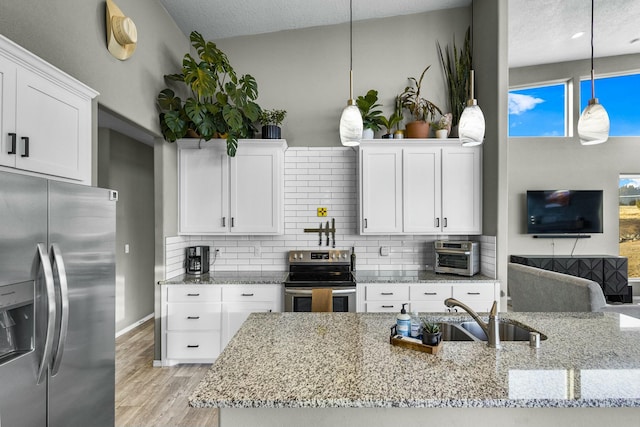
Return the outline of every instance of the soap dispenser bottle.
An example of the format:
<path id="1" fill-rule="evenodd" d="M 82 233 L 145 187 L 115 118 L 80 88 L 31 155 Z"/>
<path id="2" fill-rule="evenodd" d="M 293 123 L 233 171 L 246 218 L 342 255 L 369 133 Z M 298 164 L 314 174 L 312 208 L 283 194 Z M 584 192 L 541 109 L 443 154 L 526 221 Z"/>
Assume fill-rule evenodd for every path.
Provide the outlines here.
<path id="1" fill-rule="evenodd" d="M 411 316 L 407 312 L 404 306 L 409 304 L 403 302 L 401 311 L 397 318 L 396 330 L 398 335 L 409 337 L 410 336 L 411 322 Z"/>

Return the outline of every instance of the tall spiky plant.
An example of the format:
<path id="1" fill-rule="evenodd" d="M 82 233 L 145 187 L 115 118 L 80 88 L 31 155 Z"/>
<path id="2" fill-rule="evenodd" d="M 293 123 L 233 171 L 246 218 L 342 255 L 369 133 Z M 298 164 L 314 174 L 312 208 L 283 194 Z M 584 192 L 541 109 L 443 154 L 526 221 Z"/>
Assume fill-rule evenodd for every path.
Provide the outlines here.
<path id="1" fill-rule="evenodd" d="M 466 32 L 464 43 L 461 49 L 457 48 L 454 35 L 452 48 L 447 47 L 443 50 L 439 42 L 437 42 L 437 47 L 440 60 L 442 66 L 448 93 L 448 101 L 452 117 L 452 125 L 456 126 L 465 107 L 468 96 L 469 75 L 472 65 L 471 34 L 469 26 Z"/>

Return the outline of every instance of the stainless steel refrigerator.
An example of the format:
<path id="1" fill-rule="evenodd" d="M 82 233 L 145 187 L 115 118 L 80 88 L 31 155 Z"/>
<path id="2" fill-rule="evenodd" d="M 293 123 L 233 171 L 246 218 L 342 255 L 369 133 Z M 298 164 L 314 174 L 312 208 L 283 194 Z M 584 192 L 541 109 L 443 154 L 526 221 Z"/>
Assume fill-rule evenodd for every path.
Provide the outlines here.
<path id="1" fill-rule="evenodd" d="M 115 354 L 115 230 L 117 193 L 109 190 L 71 184 L 15 174 L 0 172 L 0 427 L 114 426 Z"/>

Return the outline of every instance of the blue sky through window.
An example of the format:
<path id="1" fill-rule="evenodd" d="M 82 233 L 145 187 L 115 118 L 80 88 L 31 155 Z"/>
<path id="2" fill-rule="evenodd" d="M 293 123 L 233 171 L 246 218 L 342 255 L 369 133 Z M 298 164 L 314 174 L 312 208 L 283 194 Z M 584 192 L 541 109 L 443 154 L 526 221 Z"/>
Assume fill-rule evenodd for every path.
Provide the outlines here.
<path id="1" fill-rule="evenodd" d="M 566 100 L 566 83 L 562 83 L 532 88 L 509 90 L 509 137 L 544 136 L 561 137 L 566 136 L 565 129 L 566 116 L 565 112 Z"/>
<path id="2" fill-rule="evenodd" d="M 604 107 L 609 115 L 610 123 L 610 136 L 640 136 L 640 112 L 635 104 L 640 97 L 640 74 L 629 75 L 598 78 L 595 81 L 595 94 L 599 101 Z M 591 80 L 582 80 L 580 86 L 580 111 L 583 111 L 591 97 Z"/>

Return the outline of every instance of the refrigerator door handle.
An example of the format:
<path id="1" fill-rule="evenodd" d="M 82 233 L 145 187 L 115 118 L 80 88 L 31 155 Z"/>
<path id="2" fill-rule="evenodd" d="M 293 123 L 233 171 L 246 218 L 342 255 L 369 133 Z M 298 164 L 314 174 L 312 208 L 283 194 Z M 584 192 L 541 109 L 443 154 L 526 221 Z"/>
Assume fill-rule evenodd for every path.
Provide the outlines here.
<path id="1" fill-rule="evenodd" d="M 66 270 L 62 254 L 58 245 L 54 243 L 51 247 L 52 263 L 56 268 L 58 275 L 58 281 L 60 288 L 61 303 L 60 306 L 60 330 L 58 336 L 58 341 L 54 348 L 53 357 L 53 365 L 51 375 L 54 376 L 58 373 L 60 366 L 64 350 L 64 344 L 66 340 L 68 330 L 69 310 L 69 299 Z"/>
<path id="2" fill-rule="evenodd" d="M 52 350 L 55 331 L 56 309 L 56 305 L 54 283 L 52 268 L 50 263 L 45 244 L 40 243 L 36 246 L 40 262 L 40 266 L 44 274 L 45 287 L 48 309 L 47 317 L 45 343 L 37 375 L 37 385 L 46 379 L 49 362 Z"/>

